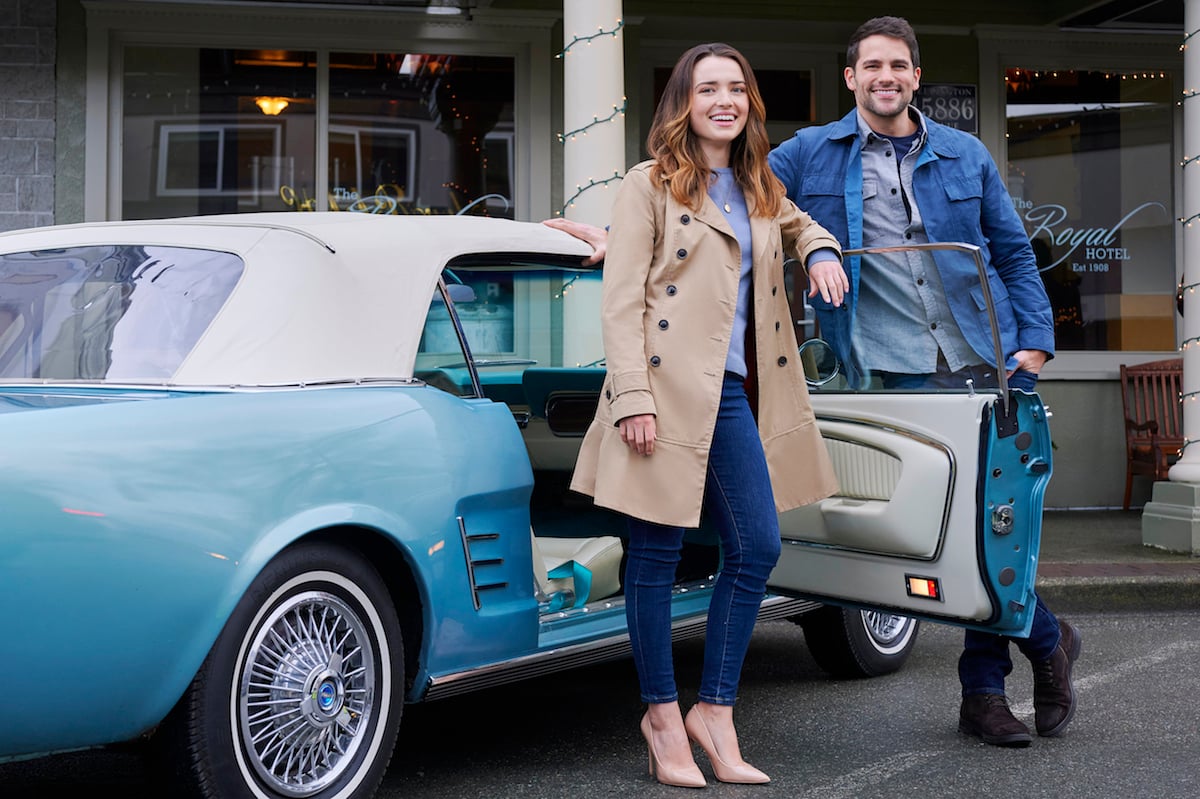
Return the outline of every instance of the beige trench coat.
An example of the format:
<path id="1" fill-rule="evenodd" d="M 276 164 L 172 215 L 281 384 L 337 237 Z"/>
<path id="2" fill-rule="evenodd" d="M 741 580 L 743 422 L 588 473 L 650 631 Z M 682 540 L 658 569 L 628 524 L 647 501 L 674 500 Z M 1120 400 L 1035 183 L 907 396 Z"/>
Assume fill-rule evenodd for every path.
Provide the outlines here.
<path id="1" fill-rule="evenodd" d="M 633 517 L 665 525 L 695 527 L 699 525 L 709 450 L 716 420 L 737 299 L 742 256 L 736 235 L 708 196 L 698 213 L 677 202 L 665 188 L 652 186 L 646 161 L 628 171 L 616 196 L 603 277 L 602 322 L 607 371 L 597 411 L 582 443 L 571 488 L 594 497 L 595 503 Z M 775 220 L 751 216 L 753 251 L 753 316 L 758 394 L 757 420 L 779 512 L 833 495 L 838 487 L 810 405 L 783 281 L 784 252 L 802 261 L 817 248 L 841 249 L 835 239 L 788 200 Z M 637 455 L 622 441 L 617 425 L 622 418 L 647 413 L 656 415 L 657 440 L 651 457 Z"/>

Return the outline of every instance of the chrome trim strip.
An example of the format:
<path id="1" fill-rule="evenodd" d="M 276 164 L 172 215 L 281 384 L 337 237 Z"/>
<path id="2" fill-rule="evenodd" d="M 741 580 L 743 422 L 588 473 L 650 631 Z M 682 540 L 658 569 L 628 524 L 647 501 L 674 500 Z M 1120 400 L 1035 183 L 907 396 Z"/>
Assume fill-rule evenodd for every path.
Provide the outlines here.
<path id="1" fill-rule="evenodd" d="M 456 335 L 463 353 L 475 398 L 484 398 L 484 394 L 481 382 L 462 323 L 454 303 L 451 299 L 442 273 L 439 273 L 437 287 L 446 307 Z"/>
<path id="2" fill-rule="evenodd" d="M 428 681 L 424 698 L 429 701 L 459 695 L 483 688 L 492 687 L 561 671 L 580 665 L 597 663 L 628 656 L 631 651 L 627 632 L 598 640 L 559 648 L 520 657 L 470 670 L 431 677 Z M 779 596 L 768 596 L 763 602 L 758 615 L 759 621 L 787 618 L 820 607 L 820 603 Z M 677 620 L 672 624 L 672 640 L 676 641 L 703 636 L 707 620 L 706 614 L 701 613 Z"/>
<path id="3" fill-rule="evenodd" d="M 470 591 L 474 609 L 479 612 L 481 607 L 471 555 L 465 525 L 464 517 L 459 514 L 456 519 L 459 529 L 463 550 Z"/>
<path id="4" fill-rule="evenodd" d="M 420 386 L 425 384 L 423 380 L 413 377 L 359 377 L 355 378 L 330 378 L 288 383 L 254 384 L 179 384 L 168 382 L 111 382 L 103 380 L 89 381 L 69 381 L 49 379 L 33 380 L 25 378 L 15 379 L 0 379 L 0 390 L 11 388 L 62 389 L 150 390 L 175 392 L 206 393 L 218 391 L 289 390 L 299 388 L 315 388 L 388 384 L 403 386 Z"/>

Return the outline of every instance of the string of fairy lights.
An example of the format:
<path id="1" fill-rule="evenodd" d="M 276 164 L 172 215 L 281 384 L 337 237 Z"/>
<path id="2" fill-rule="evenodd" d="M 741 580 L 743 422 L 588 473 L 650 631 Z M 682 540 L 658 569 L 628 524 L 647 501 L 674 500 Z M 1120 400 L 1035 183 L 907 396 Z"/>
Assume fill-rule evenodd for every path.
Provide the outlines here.
<path id="1" fill-rule="evenodd" d="M 595 115 L 591 121 L 581 127 L 557 135 L 558 140 L 564 147 L 582 137 L 586 137 L 593 128 L 610 123 L 625 115 L 627 108 L 627 98 L 622 97 L 620 103 L 612 105 L 612 111 L 605 116 Z M 595 40 L 607 37 L 617 38 L 625 23 L 623 19 L 617 19 L 612 29 L 605 29 L 602 25 L 595 33 L 584 35 L 575 34 L 572 39 L 555 57 L 563 60 L 576 46 L 583 45 L 590 46 Z M 611 184 L 621 180 L 622 176 L 619 171 L 610 176 L 601 178 L 589 177 L 585 183 L 577 184 L 574 192 L 564 203 L 558 214 L 563 217 L 567 212 L 583 194 L 595 188 L 606 188 Z"/>
<path id="2" fill-rule="evenodd" d="M 1194 222 L 1200 218 L 1200 213 L 1194 213 L 1185 217 L 1180 217 L 1176 220 L 1186 229 L 1191 227 Z M 1181 92 L 1180 106 L 1200 94 L 1200 90 L 1186 89 Z M 1200 395 L 1200 391 L 1180 392 L 1179 402 L 1194 402 Z M 1191 345 L 1200 343 L 1200 336 L 1193 336 L 1183 339 L 1179 348 L 1181 352 L 1186 351 Z M 1180 286 L 1180 296 L 1193 294 L 1200 285 L 1200 281 Z M 1179 163 L 1181 170 L 1185 170 L 1190 166 L 1200 161 L 1200 154 L 1186 157 Z M 1189 46 L 1189 40 L 1200 33 L 1200 30 L 1190 32 L 1185 35 L 1179 47 L 1180 52 L 1186 52 Z M 1185 437 L 1181 446 L 1178 451 L 1180 456 L 1194 440 Z"/>

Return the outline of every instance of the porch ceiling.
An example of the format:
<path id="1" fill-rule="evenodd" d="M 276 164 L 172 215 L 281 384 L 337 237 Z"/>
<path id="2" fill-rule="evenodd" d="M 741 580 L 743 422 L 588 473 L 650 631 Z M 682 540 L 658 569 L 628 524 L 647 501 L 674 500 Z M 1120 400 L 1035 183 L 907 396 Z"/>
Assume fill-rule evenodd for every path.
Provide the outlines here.
<path id="1" fill-rule="evenodd" d="M 917 0 L 906 5 L 902 13 L 915 25 L 973 26 L 978 25 L 1027 25 L 1045 27 L 1114 29 L 1153 32 L 1181 32 L 1183 25 L 1183 2 L 1179 0 L 1014 0 L 1003 2 L 964 2 L 960 0 Z M 894 0 L 861 0 L 848 9 L 846 5 L 824 0 L 629 0 L 623 1 L 625 15 L 705 18 L 776 19 L 856 23 L 874 16 L 898 13 Z M 474 0 L 474 6 L 508 10 L 561 10 L 563 0 Z"/>

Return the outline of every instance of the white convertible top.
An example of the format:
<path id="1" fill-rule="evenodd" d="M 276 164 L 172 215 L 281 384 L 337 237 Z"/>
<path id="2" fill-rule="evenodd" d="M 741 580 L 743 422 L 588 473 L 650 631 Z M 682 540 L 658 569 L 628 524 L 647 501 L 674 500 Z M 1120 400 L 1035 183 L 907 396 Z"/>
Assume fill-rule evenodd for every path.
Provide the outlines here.
<path id="1" fill-rule="evenodd" d="M 456 256 L 483 253 L 543 253 L 584 257 L 592 251 L 588 244 L 540 224 L 468 216 L 376 215 L 342 212 L 295 212 L 195 217 L 157 220 L 87 223 L 0 233 L 0 253 L 113 244 L 170 246 L 224 251 L 241 257 L 246 267 L 230 298 L 168 383 L 174 385 L 273 385 L 361 379 L 410 377 L 424 321 L 441 269 Z"/>

